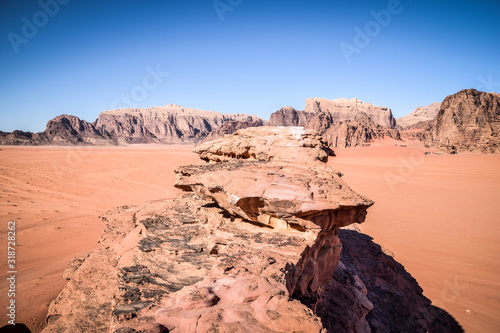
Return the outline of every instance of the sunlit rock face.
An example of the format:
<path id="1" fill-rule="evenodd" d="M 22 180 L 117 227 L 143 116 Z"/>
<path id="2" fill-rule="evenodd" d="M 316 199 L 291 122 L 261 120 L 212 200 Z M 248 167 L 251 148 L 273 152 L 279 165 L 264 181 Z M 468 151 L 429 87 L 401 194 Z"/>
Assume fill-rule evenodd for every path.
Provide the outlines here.
<path id="1" fill-rule="evenodd" d="M 100 241 L 102 248 L 72 262 L 64 276 L 69 280 L 65 288 L 50 306 L 45 332 L 248 332 L 353 332 L 424 331 L 431 327 L 441 331 L 451 327 L 447 317 L 440 314 L 437 321 L 430 309 L 430 302 L 422 295 L 417 283 L 389 257 L 385 258 L 379 247 L 366 236 L 351 231 L 347 234 L 339 228 L 364 221 L 368 208 L 374 203 L 351 190 L 341 178 L 341 174 L 324 163 L 333 154 L 322 137 L 315 131 L 294 127 L 259 127 L 242 129 L 232 135 L 197 146 L 196 151 L 200 156 L 200 164 L 178 167 L 175 186 L 185 191 L 185 195 L 172 199 L 160 200 L 133 207 L 123 206 L 102 215 L 105 225 Z M 403 306 L 405 316 L 412 310 L 419 311 L 418 321 L 387 323 L 398 306 Z M 408 310 L 397 301 L 419 305 Z M 382 296 L 389 292 L 404 295 L 388 299 Z M 342 251 L 342 234 L 347 242 L 347 251 Z"/>
<path id="2" fill-rule="evenodd" d="M 434 120 L 431 127 L 424 133 L 424 139 L 427 145 L 444 149 L 451 152 L 477 151 L 487 153 L 500 153 L 500 95 L 496 93 L 489 93 L 478 91 L 474 89 L 465 89 L 453 95 L 447 96 L 442 103 L 437 115 Z"/>

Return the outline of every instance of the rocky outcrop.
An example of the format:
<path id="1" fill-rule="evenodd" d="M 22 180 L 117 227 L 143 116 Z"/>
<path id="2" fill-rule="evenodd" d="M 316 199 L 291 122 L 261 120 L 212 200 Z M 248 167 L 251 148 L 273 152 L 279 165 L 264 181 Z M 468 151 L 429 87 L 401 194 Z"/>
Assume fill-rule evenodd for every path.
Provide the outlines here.
<path id="1" fill-rule="evenodd" d="M 0 131 L 0 145 L 34 145 L 41 144 L 47 141 L 47 139 L 43 133 L 37 133 L 27 132 L 16 130 L 12 132 L 4 132 Z"/>
<path id="2" fill-rule="evenodd" d="M 341 174 L 331 169 L 322 156 L 328 150 L 317 133 L 301 128 L 256 127 L 241 130 L 230 136 L 197 147 L 203 163 L 178 168 L 176 186 L 188 193 L 174 199 L 156 201 L 133 207 L 121 207 L 102 215 L 105 226 L 100 240 L 101 249 L 75 260 L 64 275 L 70 281 L 50 307 L 45 332 L 283 332 L 321 332 L 418 331 L 434 330 L 444 332 L 461 331 L 447 314 L 434 312 L 414 280 L 390 259 L 382 258 L 380 249 L 364 236 L 338 231 L 343 226 L 364 221 L 367 209 L 373 203 L 350 189 L 341 178 Z M 397 315 L 406 316 L 415 309 L 415 320 L 405 320 Z M 347 252 L 341 253 L 340 235 L 347 243 Z"/>
<path id="3" fill-rule="evenodd" d="M 38 133 L 15 131 L 11 133 L 0 132 L 0 144 L 21 145 L 39 145 L 54 144 L 61 145 L 92 144 L 96 145 L 140 143 L 189 144 L 193 144 L 207 137 L 211 132 L 215 131 L 214 136 L 219 136 L 226 132 L 231 133 L 238 129 L 250 126 L 260 126 L 266 122 L 259 117 L 240 114 L 222 114 L 212 111 L 205 111 L 185 108 L 171 104 L 163 107 L 155 107 L 147 109 L 122 109 L 102 112 L 94 123 L 90 123 L 75 116 L 63 115 L 56 117 L 48 122 L 45 131 Z"/>
<path id="4" fill-rule="evenodd" d="M 225 135 L 232 134 L 241 129 L 252 127 L 257 127 L 265 125 L 265 123 L 262 119 L 258 121 L 225 121 L 220 128 L 211 132 L 207 135 L 203 141 L 209 141 L 224 137 Z"/>
<path id="5" fill-rule="evenodd" d="M 211 132 L 220 128 L 225 121 L 263 121 L 259 117 L 240 114 L 223 114 L 213 111 L 206 111 L 187 108 L 172 104 L 162 107 L 154 107 L 146 109 L 122 109 L 102 112 L 98 117 L 94 124 L 98 130 L 105 131 L 114 137 L 121 143 L 147 143 L 152 142 L 168 144 L 193 144 L 203 139 Z"/>
<path id="6" fill-rule="evenodd" d="M 397 122 L 398 129 L 402 130 L 416 128 L 422 128 L 424 122 L 432 121 L 436 116 L 441 106 L 441 103 L 436 102 L 424 107 L 417 107 L 414 111 L 407 115 L 396 119 L 396 124 Z M 420 127 L 414 127 L 415 125 Z"/>
<path id="7" fill-rule="evenodd" d="M 357 146 L 368 145 L 376 139 L 381 139 L 388 137 L 398 140 L 400 139 L 399 133 L 395 128 L 396 124 L 392 114 L 391 110 L 385 107 L 378 107 L 368 103 L 364 103 L 357 99 L 342 99 L 330 100 L 318 98 L 311 98 L 306 101 L 306 106 L 304 111 L 298 111 L 290 107 L 286 107 L 279 110 L 272 114 L 269 123 L 272 126 L 301 126 L 312 129 L 318 132 L 327 139 L 332 147 L 353 147 Z"/>
<path id="8" fill-rule="evenodd" d="M 315 112 L 298 111 L 291 107 L 284 107 L 279 110 L 271 114 L 270 119 L 269 125 L 272 126 L 301 126 L 301 127 L 305 126 L 308 122 L 315 114 Z"/>
<path id="9" fill-rule="evenodd" d="M 344 122 L 348 120 L 356 120 L 365 116 L 369 117 L 377 124 L 391 129 L 396 127 L 396 122 L 390 109 L 386 107 L 379 107 L 372 104 L 363 102 L 355 98 L 349 100 L 344 98 L 329 100 L 321 98 L 312 98 L 306 100 L 305 112 L 317 114 L 322 112 L 331 114 L 332 122 Z"/>
<path id="10" fill-rule="evenodd" d="M 465 89 L 453 95 L 448 96 L 443 102 L 439 111 L 430 128 L 424 133 L 423 138 L 428 146 L 438 147 L 452 153 L 468 151 L 476 151 L 488 153 L 500 153 L 500 94 L 481 92 L 474 89 Z"/>
<path id="11" fill-rule="evenodd" d="M 96 144 L 102 144 L 111 143 L 112 137 L 105 131 L 96 129 L 93 124 L 90 123 L 75 116 L 67 115 L 62 115 L 56 117 L 48 122 L 45 131 L 43 132 L 49 143 L 54 144 L 77 144 L 81 143 Z"/>
<path id="12" fill-rule="evenodd" d="M 223 138 L 201 144 L 197 146 L 194 150 L 200 157 L 203 161 L 210 162 L 233 161 L 236 159 L 255 161 L 289 161 L 294 160 L 298 163 L 306 163 L 310 161 L 319 161 L 326 162 L 329 156 L 334 156 L 333 151 L 328 147 L 328 143 L 317 132 L 298 127 L 279 128 L 273 127 L 260 127 L 256 128 L 248 128 L 237 132 L 229 138 Z"/>
<path id="13" fill-rule="evenodd" d="M 324 138 L 329 142 L 331 147 L 339 148 L 363 146 L 368 145 L 375 140 L 387 137 L 397 140 L 401 140 L 399 132 L 395 129 L 391 129 L 374 123 L 372 119 L 367 116 L 362 117 L 356 120 L 351 120 L 335 122 L 331 113 L 325 112 L 321 112 L 309 121 L 306 127 L 321 133 Z"/>
<path id="14" fill-rule="evenodd" d="M 94 144 L 113 144 L 112 138 L 107 132 L 98 130 L 90 123 L 75 116 L 67 115 L 62 115 L 56 117 L 48 122 L 45 131 L 34 134 L 30 132 L 15 131 L 11 133 L 0 133 L 0 144 L 23 145 L 44 145 L 48 144 L 61 145 Z"/>

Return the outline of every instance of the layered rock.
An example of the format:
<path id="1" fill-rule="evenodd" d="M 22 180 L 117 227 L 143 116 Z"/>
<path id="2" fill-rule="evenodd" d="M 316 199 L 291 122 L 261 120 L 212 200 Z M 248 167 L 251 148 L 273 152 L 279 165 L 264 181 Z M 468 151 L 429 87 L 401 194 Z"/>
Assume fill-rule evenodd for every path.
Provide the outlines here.
<path id="1" fill-rule="evenodd" d="M 376 124 L 370 117 L 364 116 L 356 120 L 351 120 L 336 122 L 333 118 L 332 114 L 328 112 L 321 112 L 311 119 L 306 126 L 307 127 L 321 133 L 324 138 L 329 142 L 331 147 L 341 147 L 339 148 L 364 146 L 376 140 L 388 137 L 396 140 L 400 140 L 400 133 L 396 130 Z"/>
<path id="2" fill-rule="evenodd" d="M 252 127 L 257 127 L 262 126 L 266 123 L 262 120 L 257 121 L 225 121 L 220 128 L 211 132 L 205 137 L 203 141 L 209 141 L 224 137 L 225 135 L 232 134 L 241 129 Z"/>
<path id="3" fill-rule="evenodd" d="M 298 111 L 291 107 L 284 107 L 279 110 L 271 114 L 270 119 L 269 125 L 272 126 L 301 126 L 301 127 L 305 126 L 308 122 L 316 113 L 314 112 Z"/>
<path id="4" fill-rule="evenodd" d="M 301 126 L 312 129 L 318 132 L 328 140 L 332 147 L 352 147 L 364 145 L 368 145 L 376 139 L 381 139 L 388 137 L 398 140 L 400 139 L 399 133 L 395 128 L 396 124 L 392 114 L 391 110 L 385 107 L 378 107 L 368 103 L 364 103 L 359 100 L 354 98 L 350 100 L 342 98 L 334 100 L 330 100 L 319 98 L 311 98 L 306 101 L 306 106 L 304 111 L 298 111 L 293 108 L 289 107 L 282 108 L 271 115 L 269 124 L 272 126 Z"/>
<path id="5" fill-rule="evenodd" d="M 45 332 L 270 332 L 330 332 L 409 331 L 453 331 L 452 320 L 443 313 L 434 321 L 429 301 L 423 297 L 416 283 L 405 285 L 402 271 L 391 262 L 377 257 L 380 253 L 370 248 L 360 249 L 370 242 L 363 238 L 348 239 L 348 256 L 342 258 L 339 228 L 350 224 L 364 222 L 367 208 L 374 203 L 352 191 L 343 181 L 340 174 L 325 164 L 329 149 L 318 134 L 302 128 L 257 127 L 244 129 L 212 143 L 208 142 L 197 147 L 203 164 L 178 167 L 176 186 L 188 192 L 179 198 L 157 201 L 134 207 L 121 207 L 102 215 L 105 226 L 100 241 L 101 249 L 72 262 L 65 275 L 69 280 L 64 290 L 50 306 Z M 418 320 L 387 322 L 397 317 L 397 307 L 418 311 Z M 385 307 L 374 312 L 378 303 Z M 403 298 L 391 297 L 403 293 Z"/>
<path id="6" fill-rule="evenodd" d="M 356 98 L 350 99 L 341 98 L 339 99 L 331 100 L 320 98 L 312 98 L 306 100 L 306 103 L 304 111 L 316 114 L 323 112 L 330 113 L 333 122 L 343 122 L 349 120 L 356 120 L 365 116 L 369 117 L 378 125 L 390 128 L 396 128 L 396 123 L 390 108 L 376 106 L 370 103 L 363 102 Z"/>
<path id="7" fill-rule="evenodd" d="M 474 89 L 465 89 L 453 95 L 446 97 L 442 104 L 440 109 L 430 128 L 425 132 L 423 137 L 427 145 L 441 148 L 450 152 L 478 151 L 488 153 L 500 153 L 500 94 L 481 92 Z"/>
<path id="8" fill-rule="evenodd" d="M 193 151 L 199 154 L 201 159 L 207 162 L 233 161 L 236 159 L 245 159 L 263 161 L 269 161 L 273 160 L 288 161 L 294 160 L 298 163 L 306 163 L 310 161 L 319 161 L 326 162 L 329 156 L 334 155 L 332 150 L 328 148 L 328 143 L 317 132 L 298 127 L 279 128 L 273 127 L 259 127 L 257 128 L 249 128 L 236 132 L 233 136 L 219 139 L 204 143 L 197 146 Z"/>
<path id="9" fill-rule="evenodd" d="M 423 128 L 425 122 L 432 121 L 436 116 L 441 106 L 442 103 L 436 102 L 426 106 L 418 107 L 408 115 L 396 119 L 397 127 L 401 130 L 417 128 Z M 417 127 L 413 126 L 416 125 Z"/>
<path id="10" fill-rule="evenodd" d="M 259 117 L 240 114 L 223 114 L 213 111 L 207 111 L 181 107 L 181 106 L 170 104 L 164 107 L 154 107 L 146 109 L 121 109 L 101 112 L 94 124 L 97 129 L 106 131 L 121 142 L 128 143 L 142 143 L 155 142 L 167 144 L 193 144 L 203 139 L 211 132 L 220 128 L 225 121 L 263 121 Z"/>
<path id="11" fill-rule="evenodd" d="M 220 136 L 226 133 L 232 133 L 238 129 L 250 126 L 264 125 L 265 121 L 258 117 L 241 114 L 223 114 L 216 112 L 184 108 L 180 106 L 170 104 L 164 107 L 155 107 L 147 109 L 122 109 L 102 112 L 94 123 L 90 123 L 75 116 L 63 115 L 56 117 L 48 122 L 45 131 L 34 134 L 30 132 L 15 131 L 11 133 L 0 132 L 0 144 L 25 145 L 36 145 L 55 144 L 59 145 L 90 144 L 102 145 L 111 144 L 148 143 L 181 144 L 193 144 L 207 137 L 211 132 L 215 131 L 214 136 Z"/>
<path id="12" fill-rule="evenodd" d="M 92 123 L 82 120 L 75 116 L 69 115 L 61 115 L 49 120 L 46 126 L 46 130 L 42 132 L 36 133 L 17 131 L 10 133 L 0 133 L 0 144 L 28 145 L 40 145 L 51 144 L 59 145 L 94 144 L 112 144 L 113 141 L 110 135 L 104 131 L 97 130 Z"/>

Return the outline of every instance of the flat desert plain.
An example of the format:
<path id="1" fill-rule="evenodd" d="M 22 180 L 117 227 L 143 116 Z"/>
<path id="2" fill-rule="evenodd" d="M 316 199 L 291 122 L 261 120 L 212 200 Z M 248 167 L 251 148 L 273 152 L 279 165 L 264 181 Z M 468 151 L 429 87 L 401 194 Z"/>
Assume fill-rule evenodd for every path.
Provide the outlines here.
<path id="1" fill-rule="evenodd" d="M 465 154 L 453 156 L 424 155 L 424 150 L 416 143 L 401 147 L 401 142 L 387 141 L 364 148 L 335 149 L 337 155 L 328 163 L 345 174 L 344 179 L 353 189 L 375 201 L 361 230 L 368 234 L 412 274 L 435 305 L 444 308 L 454 316 L 467 332 L 500 332 L 500 244 L 500 225 L 495 211 L 500 205 L 500 155 Z M 6 253 L 7 222 L 16 220 L 17 230 L 17 284 L 16 288 L 17 322 L 23 322 L 34 332 L 40 331 L 50 302 L 63 288 L 65 281 L 61 276 L 67 264 L 72 258 L 97 248 L 97 241 L 103 225 L 98 217 L 100 213 L 121 205 L 130 205 L 176 195 L 181 192 L 172 187 L 175 177 L 173 170 L 179 165 L 197 163 L 198 157 L 191 152 L 192 146 L 168 146 L 138 145 L 122 147 L 0 147 L 0 235 L 2 250 Z M 0 292 L 2 308 L 7 301 L 7 285 L 2 283 Z M 6 255 L 2 255 L 0 278 L 5 282 Z M 2 315 L 0 325 L 6 324 L 6 316 Z"/>

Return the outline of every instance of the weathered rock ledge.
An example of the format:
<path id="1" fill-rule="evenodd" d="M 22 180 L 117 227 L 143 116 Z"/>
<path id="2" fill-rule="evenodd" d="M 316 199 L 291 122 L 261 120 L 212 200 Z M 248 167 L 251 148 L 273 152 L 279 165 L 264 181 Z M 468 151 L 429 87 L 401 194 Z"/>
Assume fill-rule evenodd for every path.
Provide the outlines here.
<path id="1" fill-rule="evenodd" d="M 341 180 L 341 174 L 325 164 L 329 150 L 321 137 L 313 131 L 296 128 L 278 128 L 260 127 L 241 130 L 234 135 L 200 145 L 197 149 L 203 163 L 178 168 L 176 186 L 188 192 L 182 197 L 152 202 L 136 207 L 121 207 L 102 215 L 105 225 L 100 241 L 100 249 L 72 263 L 65 274 L 69 281 L 62 292 L 50 306 L 45 332 L 269 332 L 424 332 L 431 329 L 442 332 L 461 331 L 457 323 L 448 315 L 431 306 L 416 283 L 402 267 L 384 254 L 369 238 L 352 231 L 342 231 L 349 247 L 343 252 L 338 229 L 349 224 L 363 222 L 368 208 L 374 203 L 353 191 Z"/>

